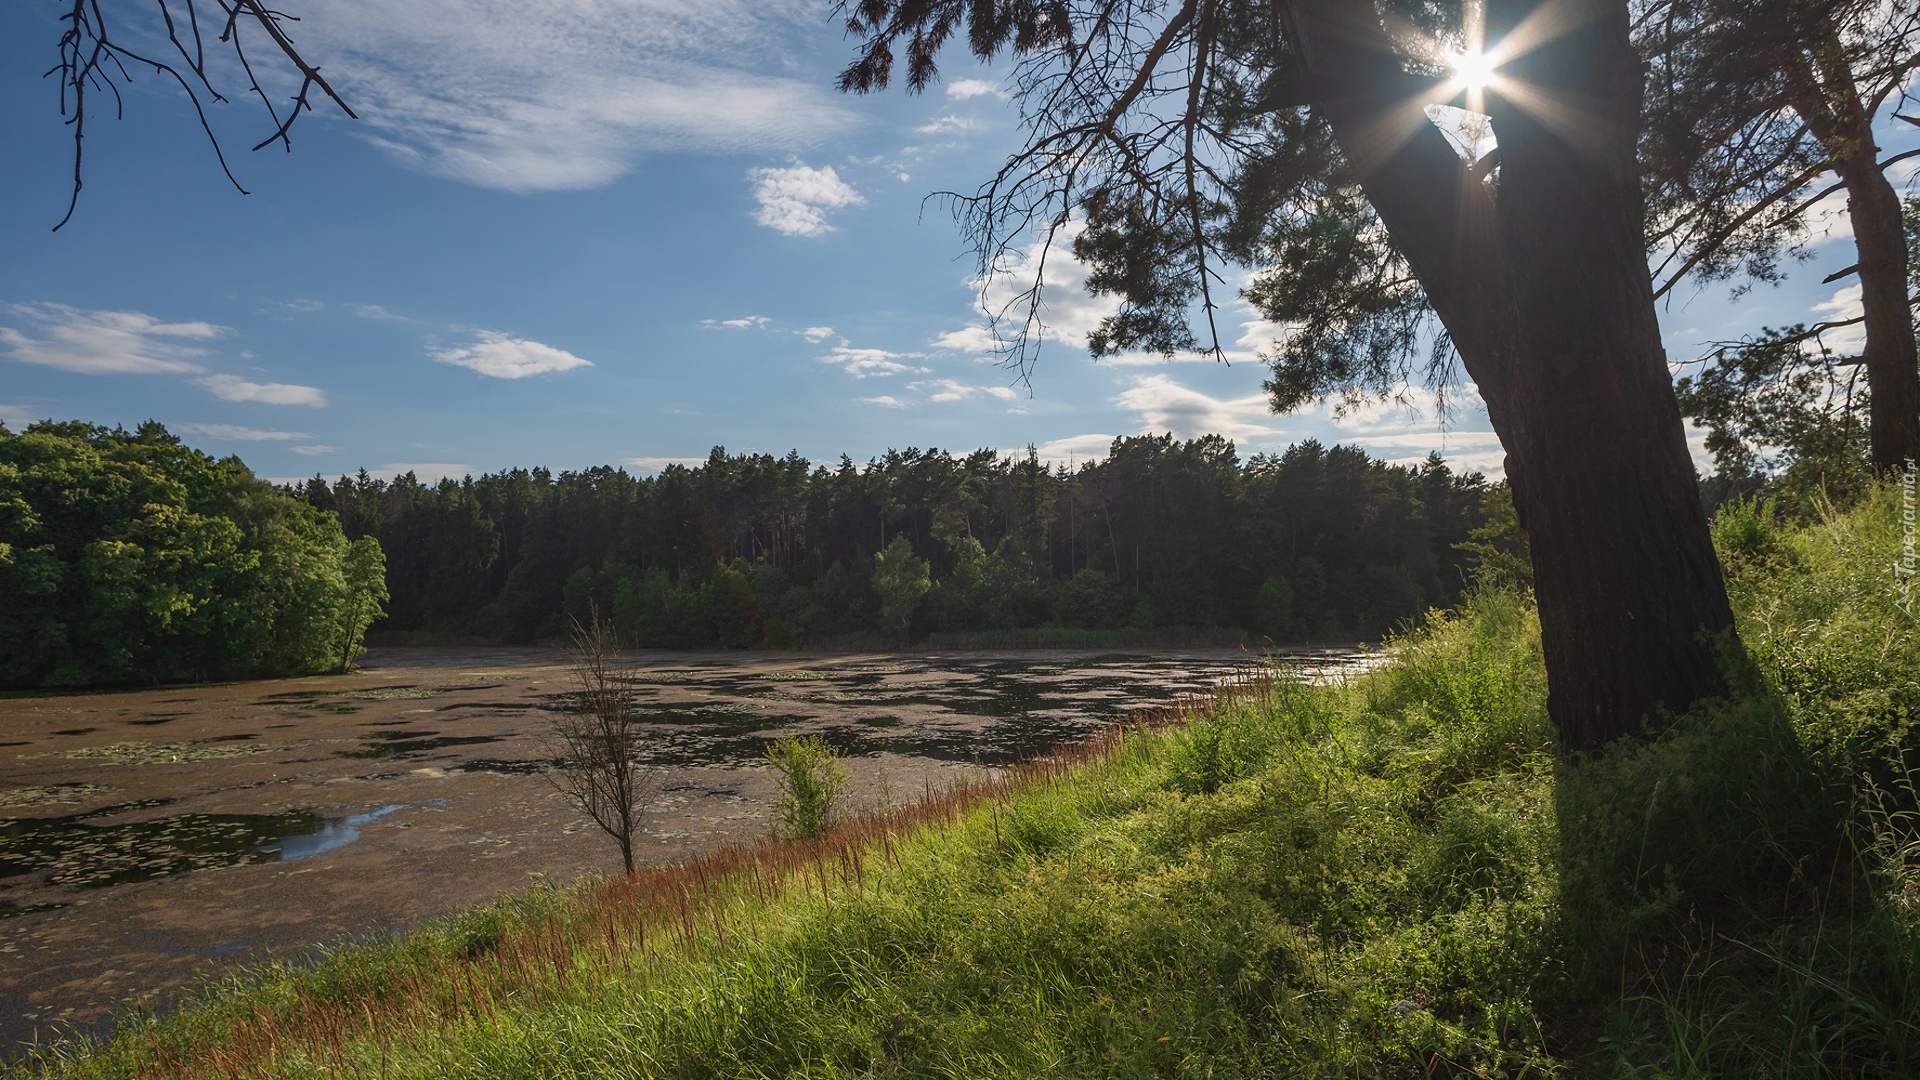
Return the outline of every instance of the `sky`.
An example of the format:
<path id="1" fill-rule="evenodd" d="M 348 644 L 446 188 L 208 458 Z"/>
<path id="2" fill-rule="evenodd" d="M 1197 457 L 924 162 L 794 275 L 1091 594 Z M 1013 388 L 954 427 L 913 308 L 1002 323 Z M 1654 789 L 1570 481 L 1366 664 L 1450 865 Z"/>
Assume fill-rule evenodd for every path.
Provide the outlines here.
<path id="1" fill-rule="evenodd" d="M 1229 364 L 1198 357 L 1088 357 L 1084 337 L 1111 305 L 1084 292 L 1070 258 L 1050 262 L 1046 341 L 1027 381 L 995 361 L 965 240 L 931 192 L 973 190 L 1020 140 L 1000 70 L 950 49 L 941 82 L 922 94 L 839 95 L 832 80 L 853 54 L 821 0 L 413 0 L 288 0 L 294 38 L 360 115 L 350 120 L 324 100 L 292 129 L 292 149 L 248 150 L 273 130 L 241 73 L 216 63 L 214 83 L 231 101 L 206 106 L 243 196 L 223 176 L 187 98 L 162 78 L 135 70 L 118 119 L 96 94 L 77 213 L 56 233 L 72 187 L 72 131 L 62 122 L 56 77 L 59 3 L 0 4 L 0 304 L 0 417 L 13 431 L 44 417 L 131 426 L 152 418 L 216 456 L 237 453 L 260 475 L 284 481 L 356 472 L 435 478 L 541 465 L 557 470 L 615 464 L 645 474 L 712 449 L 863 462 L 892 448 L 1038 450 L 1051 461 L 1100 457 L 1118 434 L 1227 435 L 1245 456 L 1313 437 L 1408 463 L 1439 449 L 1455 467 L 1500 475 L 1501 452 L 1471 386 L 1456 389 L 1452 416 L 1437 416 L 1426 393 L 1336 419 L 1330 406 L 1279 417 L 1267 411 L 1259 352 L 1281 332 L 1238 303 L 1222 312 Z M 1761 286 L 1733 303 L 1723 289 L 1681 290 L 1660 312 L 1670 360 L 1765 326 L 1858 314 L 1858 284 L 1819 282 L 1856 259 L 1837 198 L 1817 228 L 1813 255 L 1780 287 Z M 164 45 L 148 0 L 102 0 L 117 38 L 139 50 Z M 249 52 L 276 101 L 294 93 L 256 33 Z M 1886 152 L 1920 146 L 1920 131 L 1887 121 Z"/>

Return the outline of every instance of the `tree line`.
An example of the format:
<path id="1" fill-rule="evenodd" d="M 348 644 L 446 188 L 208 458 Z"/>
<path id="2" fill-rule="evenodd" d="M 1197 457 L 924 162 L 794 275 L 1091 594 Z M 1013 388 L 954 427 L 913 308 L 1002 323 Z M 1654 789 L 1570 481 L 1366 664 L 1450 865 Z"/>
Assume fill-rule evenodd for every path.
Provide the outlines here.
<path id="1" fill-rule="evenodd" d="M 861 466 L 843 455 L 836 467 L 815 466 L 798 455 L 729 454 L 719 446 L 696 468 L 673 464 L 650 478 L 607 467 L 561 472 L 521 468 L 427 485 L 410 473 L 388 482 L 361 473 L 329 483 L 317 476 L 289 492 L 337 516 L 348 536 L 376 538 L 388 558 L 389 617 L 382 629 L 526 642 L 559 638 L 574 619 L 607 618 L 625 640 L 649 647 L 736 647 L 921 640 L 932 633 L 1041 627 L 1236 629 L 1282 641 L 1372 639 L 1431 607 L 1456 601 L 1472 555 L 1455 548 L 1485 523 L 1489 486 L 1479 473 L 1455 474 L 1437 454 L 1415 468 L 1391 465 L 1352 447 L 1307 442 L 1242 460 L 1226 438 L 1119 437 L 1104 460 L 1048 467 L 1034 452 L 891 450 Z"/>
<path id="2" fill-rule="evenodd" d="M 132 432 L 74 421 L 34 423 L 17 436 L 0 423 L 0 685 L 33 687 L 343 670 L 359 652 L 364 629 L 380 617 L 386 595 L 382 549 L 370 536 L 348 540 L 336 518 L 254 476 L 237 456 L 218 459 L 185 446 L 159 423 L 148 421 Z"/>

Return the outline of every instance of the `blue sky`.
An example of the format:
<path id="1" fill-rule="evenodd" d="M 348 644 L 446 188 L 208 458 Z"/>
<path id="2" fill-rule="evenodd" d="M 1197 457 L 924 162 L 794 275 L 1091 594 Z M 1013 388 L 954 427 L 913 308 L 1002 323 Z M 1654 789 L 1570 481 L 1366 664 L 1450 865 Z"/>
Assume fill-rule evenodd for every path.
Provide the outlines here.
<path id="1" fill-rule="evenodd" d="M 550 0 L 536 5 L 493 0 L 292 0 L 296 38 L 363 117 L 355 122 L 324 106 L 295 126 L 294 152 L 246 150 L 271 129 L 232 71 L 216 80 L 234 101 L 209 110 L 246 197 L 224 181 L 183 95 L 149 75 L 124 90 L 126 118 L 90 120 L 84 191 L 74 221 L 55 234 L 69 192 L 71 141 L 56 108 L 57 3 L 0 4 L 0 359 L 0 417 L 14 429 L 43 416 L 130 425 L 154 417 L 212 453 L 238 453 L 264 477 L 416 470 L 426 477 L 540 464 L 560 470 L 619 463 L 643 472 L 711 448 L 862 460 L 896 446 L 1039 448 L 1050 458 L 1098 456 L 1115 434 L 1230 435 L 1246 455 L 1309 437 L 1359 444 L 1386 458 L 1411 461 L 1439 448 L 1460 466 L 1498 473 L 1499 449 L 1474 398 L 1445 425 L 1428 410 L 1378 407 L 1336 422 L 1327 408 L 1278 418 L 1267 413 L 1256 352 L 1274 333 L 1243 308 L 1225 313 L 1232 362 L 1087 357 L 1083 335 L 1106 309 L 1079 289 L 1071 265 L 1051 285 L 1048 318 L 1055 330 L 1027 386 L 988 356 L 965 242 L 928 191 L 973 189 L 1018 140 L 1017 119 L 995 72 L 951 54 L 942 84 L 921 95 L 839 96 L 831 82 L 852 48 L 814 0 Z M 1858 286 L 1818 284 L 1855 255 L 1839 215 L 1786 287 L 1759 289 L 1731 306 L 1720 289 L 1678 299 L 1661 313 L 1672 360 L 1692 358 L 1701 342 L 1844 311 Z M 105 0 L 129 43 L 153 29 L 146 0 Z M 1887 129 L 1887 152 L 1916 144 L 1906 130 Z"/>

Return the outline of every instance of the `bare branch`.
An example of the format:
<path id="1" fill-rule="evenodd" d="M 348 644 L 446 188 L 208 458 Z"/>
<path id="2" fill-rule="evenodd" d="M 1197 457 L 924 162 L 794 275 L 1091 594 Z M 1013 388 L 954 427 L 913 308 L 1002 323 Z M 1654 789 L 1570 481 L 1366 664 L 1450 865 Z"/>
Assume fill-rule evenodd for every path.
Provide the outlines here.
<path id="1" fill-rule="evenodd" d="M 68 208 L 53 230 L 57 231 L 73 218 L 82 186 L 82 168 L 89 90 L 107 89 L 116 97 L 116 117 L 121 115 L 119 82 L 132 82 L 125 62 L 171 78 L 186 93 L 224 175 L 240 194 L 248 194 L 231 171 L 200 96 L 222 104 L 228 100 L 211 82 L 195 0 L 185 0 L 185 25 L 192 44 L 182 38 L 181 28 L 167 0 L 153 0 L 173 50 L 179 57 L 177 64 L 138 53 L 118 43 L 97 0 L 74 0 L 59 20 L 65 24 L 58 45 L 58 63 L 46 73 L 60 79 L 59 111 L 73 128 L 73 182 Z M 313 66 L 301 57 L 277 22 L 292 17 L 267 9 L 257 0 L 217 0 L 225 18 L 218 40 L 230 46 L 276 126 L 275 134 L 253 149 L 286 139 L 288 127 L 303 109 L 310 111 L 306 94 L 316 84 L 351 118 L 358 118 Z M 241 43 L 237 25 L 244 14 L 260 24 L 302 75 L 304 82 L 287 119 L 283 122 L 254 75 Z"/>

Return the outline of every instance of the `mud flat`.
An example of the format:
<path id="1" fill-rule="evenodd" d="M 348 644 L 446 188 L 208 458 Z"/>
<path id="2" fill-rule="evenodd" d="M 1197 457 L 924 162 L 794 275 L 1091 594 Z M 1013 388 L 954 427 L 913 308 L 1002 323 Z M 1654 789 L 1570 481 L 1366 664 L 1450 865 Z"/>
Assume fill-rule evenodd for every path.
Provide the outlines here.
<path id="1" fill-rule="evenodd" d="M 133 1004 L 164 1009 L 171 997 L 221 969 L 359 936 L 389 932 L 529 884 L 618 870 L 613 846 L 548 785 L 542 727 L 568 690 L 565 654 L 545 648 L 396 648 L 375 651 L 355 675 L 0 698 L 0 1047 L 107 1029 L 116 1011 Z M 967 770 L 996 768 L 1083 735 L 1111 719 L 1208 691 L 1250 659 L 1236 649 L 1119 654 L 1040 652 L 845 655 L 648 653 L 640 655 L 633 689 L 658 779 L 638 859 L 659 861 L 769 831 L 773 786 L 762 764 L 765 746 L 780 734 L 823 734 L 846 752 L 855 804 L 902 802 Z M 1364 657 L 1317 653 L 1312 670 L 1339 671 Z"/>

